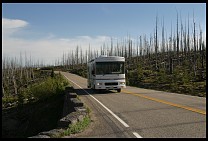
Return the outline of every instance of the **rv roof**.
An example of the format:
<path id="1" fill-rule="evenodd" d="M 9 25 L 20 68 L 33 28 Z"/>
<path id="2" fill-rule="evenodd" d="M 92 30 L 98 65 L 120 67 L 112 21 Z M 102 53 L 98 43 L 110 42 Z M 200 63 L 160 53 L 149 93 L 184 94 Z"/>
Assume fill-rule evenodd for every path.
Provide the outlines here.
<path id="1" fill-rule="evenodd" d="M 124 57 L 116 56 L 99 56 L 99 57 L 91 60 L 88 62 L 94 62 L 92 61 L 99 62 L 108 62 L 119 61 L 123 61 L 121 62 L 125 61 L 125 58 Z"/>

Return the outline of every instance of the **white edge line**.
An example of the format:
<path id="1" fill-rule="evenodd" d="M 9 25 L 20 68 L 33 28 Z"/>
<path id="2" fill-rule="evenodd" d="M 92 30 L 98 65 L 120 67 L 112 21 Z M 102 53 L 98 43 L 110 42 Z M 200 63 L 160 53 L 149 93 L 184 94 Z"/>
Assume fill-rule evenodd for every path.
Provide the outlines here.
<path id="1" fill-rule="evenodd" d="M 143 138 L 136 132 L 131 132 L 138 138 Z"/>
<path id="2" fill-rule="evenodd" d="M 95 100 L 102 106 L 111 114 L 119 121 L 126 127 L 129 127 L 129 125 L 127 124 L 115 114 L 109 109 L 98 100 L 93 96 L 86 91 L 80 86 L 73 81 L 68 78 L 63 74 L 67 79 L 75 84 L 83 90 Z"/>

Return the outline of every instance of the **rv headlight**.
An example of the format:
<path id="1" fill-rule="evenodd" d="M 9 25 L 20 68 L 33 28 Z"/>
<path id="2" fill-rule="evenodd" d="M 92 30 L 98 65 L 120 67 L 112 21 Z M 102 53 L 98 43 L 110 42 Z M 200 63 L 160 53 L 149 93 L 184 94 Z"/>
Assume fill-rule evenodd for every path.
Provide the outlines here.
<path id="1" fill-rule="evenodd" d="M 102 83 L 97 83 L 97 85 L 102 85 Z"/>
<path id="2" fill-rule="evenodd" d="M 120 85 L 125 85 L 125 82 L 120 82 Z"/>

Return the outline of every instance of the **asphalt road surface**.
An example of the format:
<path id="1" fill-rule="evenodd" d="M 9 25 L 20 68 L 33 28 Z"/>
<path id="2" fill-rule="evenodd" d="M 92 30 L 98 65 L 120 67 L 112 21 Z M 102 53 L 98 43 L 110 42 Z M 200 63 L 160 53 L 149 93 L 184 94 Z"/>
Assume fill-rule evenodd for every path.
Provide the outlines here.
<path id="1" fill-rule="evenodd" d="M 74 74 L 72 74 L 65 72 L 61 72 L 70 82 L 74 87 L 82 102 L 91 110 L 90 114 L 92 121 L 87 129 L 80 133 L 66 137 L 64 138 L 134 138 L 206 138 L 206 98 L 173 93 L 145 89 L 133 87 L 128 86 L 119 93 L 113 90 L 99 93 L 87 88 L 87 79 Z"/>

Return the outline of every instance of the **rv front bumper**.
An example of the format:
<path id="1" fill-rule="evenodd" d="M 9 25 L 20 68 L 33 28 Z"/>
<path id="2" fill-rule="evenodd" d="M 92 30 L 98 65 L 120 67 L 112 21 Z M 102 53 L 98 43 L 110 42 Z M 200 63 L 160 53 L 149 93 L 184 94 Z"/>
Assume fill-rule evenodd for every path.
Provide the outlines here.
<path id="1" fill-rule="evenodd" d="M 119 80 L 115 81 L 116 80 L 112 81 L 113 80 L 109 81 L 99 81 L 99 80 L 95 82 L 95 89 L 99 89 L 114 90 L 119 89 L 126 88 L 125 81 L 126 80 L 121 80 L 117 81 Z"/>

